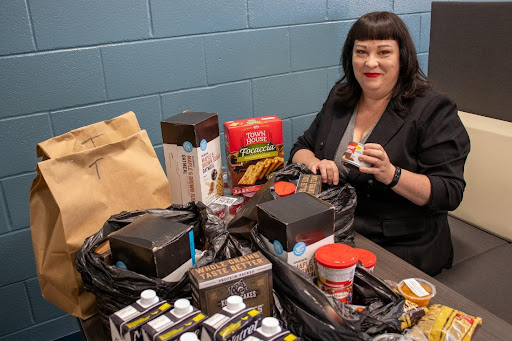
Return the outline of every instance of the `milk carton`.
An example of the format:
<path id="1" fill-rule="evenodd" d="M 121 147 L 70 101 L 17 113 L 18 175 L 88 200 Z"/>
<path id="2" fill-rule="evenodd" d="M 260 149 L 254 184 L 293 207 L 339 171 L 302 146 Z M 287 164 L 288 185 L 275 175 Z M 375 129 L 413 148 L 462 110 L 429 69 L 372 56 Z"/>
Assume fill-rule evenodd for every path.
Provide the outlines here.
<path id="1" fill-rule="evenodd" d="M 174 308 L 149 322 L 142 327 L 143 337 L 143 341 L 165 341 L 178 340 L 182 335 L 190 332 L 195 334 L 199 334 L 202 322 L 208 317 L 190 304 L 189 300 L 185 299 L 178 299 L 174 304 Z"/>
<path id="2" fill-rule="evenodd" d="M 299 341 L 302 339 L 291 333 L 291 332 L 280 327 L 279 321 L 275 318 L 271 317 L 267 317 L 262 320 L 262 326 L 257 329 L 255 333 L 246 338 L 244 341 Z"/>
<path id="3" fill-rule="evenodd" d="M 261 312 L 254 308 L 247 308 L 241 297 L 236 295 L 228 297 L 227 302 L 227 306 L 204 322 L 201 334 L 201 341 L 242 341 L 256 331 L 261 323 L 262 316 Z"/>
<path id="4" fill-rule="evenodd" d="M 164 300 L 160 299 L 153 290 L 144 290 L 141 294 L 141 298 L 134 303 L 124 308 L 109 316 L 109 321 L 112 341 L 139 341 L 143 340 L 141 328 L 143 324 L 159 316 L 171 308 L 171 305 Z"/>

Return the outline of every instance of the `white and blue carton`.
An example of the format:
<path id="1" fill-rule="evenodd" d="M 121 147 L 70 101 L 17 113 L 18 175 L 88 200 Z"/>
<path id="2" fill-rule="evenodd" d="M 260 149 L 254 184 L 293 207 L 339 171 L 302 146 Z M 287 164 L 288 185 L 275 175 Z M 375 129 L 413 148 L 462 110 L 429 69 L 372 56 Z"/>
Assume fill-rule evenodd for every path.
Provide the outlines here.
<path id="1" fill-rule="evenodd" d="M 334 243 L 334 230 L 335 208 L 329 203 L 307 193 L 300 192 L 263 203 L 257 205 L 258 230 L 268 250 L 282 260 L 306 273 L 312 278 L 316 278 L 315 251 L 321 246 Z"/>

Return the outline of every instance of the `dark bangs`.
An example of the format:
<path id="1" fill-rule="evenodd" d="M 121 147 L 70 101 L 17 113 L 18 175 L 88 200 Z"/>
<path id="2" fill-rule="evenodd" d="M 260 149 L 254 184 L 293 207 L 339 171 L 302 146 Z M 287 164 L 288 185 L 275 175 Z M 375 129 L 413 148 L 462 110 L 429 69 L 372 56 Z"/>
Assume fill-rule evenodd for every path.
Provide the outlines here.
<path id="1" fill-rule="evenodd" d="M 400 37 L 398 33 L 402 29 L 396 26 L 396 22 L 392 21 L 387 14 L 387 12 L 376 12 L 371 16 L 363 17 L 354 24 L 351 32 L 353 36 L 351 40 L 353 42 L 356 40 L 364 41 L 365 40 L 393 40 L 400 41 Z"/>

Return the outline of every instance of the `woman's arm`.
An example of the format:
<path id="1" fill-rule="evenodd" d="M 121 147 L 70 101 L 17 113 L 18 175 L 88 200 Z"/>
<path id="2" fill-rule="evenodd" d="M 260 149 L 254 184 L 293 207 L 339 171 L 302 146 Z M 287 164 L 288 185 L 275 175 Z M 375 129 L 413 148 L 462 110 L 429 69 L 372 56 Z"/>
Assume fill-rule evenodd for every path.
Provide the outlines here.
<path id="1" fill-rule="evenodd" d="M 431 209 L 444 210 L 453 210 L 460 204 L 465 186 L 463 174 L 464 164 L 470 149 L 469 137 L 463 125 L 458 116 L 456 105 L 446 97 L 437 95 L 423 108 L 419 123 L 416 152 L 420 173 L 416 173 L 403 169 L 399 182 L 393 187 L 394 191 L 417 205 L 428 205 Z M 360 159 L 374 165 L 369 168 L 361 167 L 360 172 L 374 174 L 377 180 L 387 185 L 392 181 L 396 168 L 389 160 L 387 153 L 381 145 L 369 143 L 365 145 L 364 155 Z"/>
<path id="2" fill-rule="evenodd" d="M 391 189 L 403 197 L 420 206 L 426 205 L 429 201 L 431 194 L 431 184 L 429 178 L 423 174 L 419 174 L 403 169 L 402 169 L 398 183 Z M 395 175 L 396 167 L 391 163 L 385 150 L 380 144 L 370 143 L 366 143 L 363 155 L 359 157 L 360 160 L 367 162 L 373 165 L 372 167 L 360 167 L 359 170 L 363 173 L 374 174 L 376 179 L 386 185 L 391 183 Z"/>

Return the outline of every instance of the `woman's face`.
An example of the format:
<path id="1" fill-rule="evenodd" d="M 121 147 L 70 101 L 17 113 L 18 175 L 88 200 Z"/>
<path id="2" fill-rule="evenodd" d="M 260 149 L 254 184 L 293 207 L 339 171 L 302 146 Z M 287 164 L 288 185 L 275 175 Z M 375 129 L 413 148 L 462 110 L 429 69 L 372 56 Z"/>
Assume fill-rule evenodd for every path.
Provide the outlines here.
<path id="1" fill-rule="evenodd" d="M 374 98 L 382 98 L 390 95 L 398 79 L 400 68 L 398 43 L 394 40 L 367 40 L 363 41 L 355 40 L 353 49 L 352 62 L 353 69 L 355 76 L 363 91 L 364 95 Z"/>

